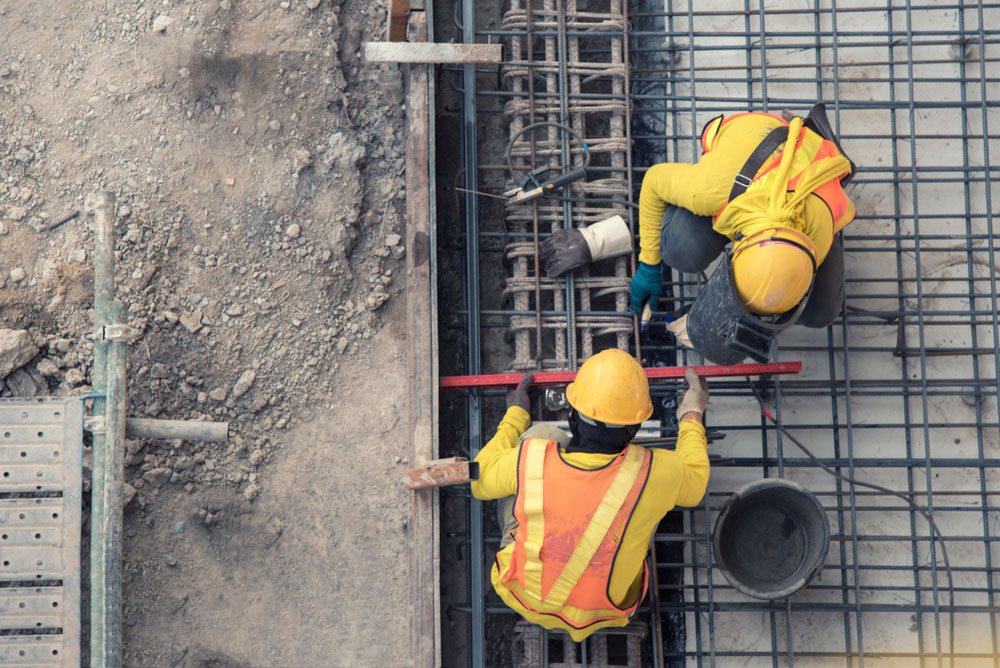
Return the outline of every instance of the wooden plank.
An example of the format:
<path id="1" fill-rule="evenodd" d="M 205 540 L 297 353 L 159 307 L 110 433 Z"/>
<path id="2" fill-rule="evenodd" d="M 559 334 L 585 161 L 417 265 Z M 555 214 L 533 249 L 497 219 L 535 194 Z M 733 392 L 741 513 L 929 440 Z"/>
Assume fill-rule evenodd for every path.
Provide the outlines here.
<path id="1" fill-rule="evenodd" d="M 406 172 L 406 279 L 408 339 L 408 423 L 411 444 L 410 461 L 415 463 L 431 461 L 436 458 L 437 392 L 436 339 L 435 334 L 436 308 L 434 272 L 435 245 L 433 214 L 433 114 L 432 81 L 429 65 L 406 68 L 408 128 L 405 148 Z M 410 559 L 411 611 L 411 658 L 413 666 L 432 668 L 440 664 L 437 491 L 412 493 L 408 528 L 411 545 Z M 410 39 L 417 42 L 426 40 L 429 31 L 425 12 L 412 12 L 409 21 Z M 414 43 L 398 43 L 410 49 Z"/>
<path id="2" fill-rule="evenodd" d="M 390 42 L 400 42 L 405 40 L 407 27 L 407 23 L 411 8 L 409 0 L 390 0 L 388 4 L 387 39 Z"/>
<path id="3" fill-rule="evenodd" d="M 363 57 L 367 62 L 378 63 L 443 64 L 499 64 L 502 59 L 502 47 L 498 44 L 467 44 L 404 42 L 364 42 L 363 47 Z M 417 17 L 415 12 L 412 17 Z"/>
<path id="4" fill-rule="evenodd" d="M 802 362 L 781 362 L 764 365 L 760 364 L 740 364 L 724 366 L 691 366 L 699 376 L 706 378 L 722 378 L 747 376 L 787 375 L 800 373 Z M 448 376 L 440 378 L 440 389 L 489 388 L 515 387 L 524 374 L 520 373 L 456 376 Z M 576 372 L 539 372 L 534 374 L 533 387 L 566 385 L 575 379 Z M 688 367 L 650 367 L 645 369 L 647 377 L 651 380 L 683 379 Z"/>
<path id="5" fill-rule="evenodd" d="M 423 467 L 408 469 L 402 482 L 403 486 L 409 489 L 423 489 L 467 483 L 478 479 L 478 463 L 470 462 L 465 457 L 451 457 L 430 461 Z"/>

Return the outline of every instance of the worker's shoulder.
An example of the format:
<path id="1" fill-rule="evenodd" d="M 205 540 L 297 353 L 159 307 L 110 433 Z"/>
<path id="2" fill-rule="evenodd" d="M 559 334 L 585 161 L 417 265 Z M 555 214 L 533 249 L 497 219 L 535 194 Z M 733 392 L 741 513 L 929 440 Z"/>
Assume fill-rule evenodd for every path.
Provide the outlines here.
<path id="1" fill-rule="evenodd" d="M 759 136 L 760 140 L 773 129 L 785 123 L 779 117 L 769 114 L 757 112 L 745 112 L 726 117 L 720 131 L 719 138 L 728 137 L 730 142 L 734 136 L 745 137 L 749 135 L 755 139 Z"/>
<path id="2" fill-rule="evenodd" d="M 681 463 L 680 459 L 675 451 L 659 448 L 649 448 L 652 458 L 650 469 L 650 480 L 657 480 L 671 478 L 677 476 L 680 470 Z"/>

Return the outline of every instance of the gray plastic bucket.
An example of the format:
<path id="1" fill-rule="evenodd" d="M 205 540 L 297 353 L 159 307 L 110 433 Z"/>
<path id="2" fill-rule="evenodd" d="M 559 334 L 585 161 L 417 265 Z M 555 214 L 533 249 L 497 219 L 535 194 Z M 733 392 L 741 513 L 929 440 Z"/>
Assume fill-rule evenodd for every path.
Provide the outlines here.
<path id="1" fill-rule="evenodd" d="M 829 528 L 825 511 L 814 495 L 797 483 L 783 479 L 773 478 L 756 481 L 745 486 L 732 495 L 716 521 L 713 534 L 713 544 L 715 559 L 724 576 L 738 591 L 753 597 L 771 600 L 787 597 L 802 588 L 816 576 L 825 561 L 829 544 Z"/>

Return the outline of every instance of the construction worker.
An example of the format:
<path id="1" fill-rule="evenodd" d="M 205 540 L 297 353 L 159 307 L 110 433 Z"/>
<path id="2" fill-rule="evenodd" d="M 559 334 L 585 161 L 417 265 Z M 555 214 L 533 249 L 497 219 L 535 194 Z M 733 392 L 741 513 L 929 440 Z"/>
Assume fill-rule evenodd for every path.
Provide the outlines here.
<path id="1" fill-rule="evenodd" d="M 646 303 L 656 310 L 663 283 L 661 264 L 685 272 L 703 272 L 731 240 L 734 245 L 686 315 L 667 325 L 682 343 L 721 363 L 735 363 L 750 354 L 764 362 L 770 353 L 769 336 L 797 322 L 811 328 L 827 327 L 839 313 L 844 291 L 844 257 L 840 231 L 855 218 L 855 208 L 842 187 L 854 173 L 854 165 L 843 153 L 827 121 L 823 105 L 817 103 L 805 121 L 786 112 L 785 117 L 762 113 L 745 113 L 711 119 L 701 133 L 703 155 L 697 164 L 662 163 L 650 167 L 643 180 L 639 205 L 640 250 L 639 265 L 631 283 L 631 307 L 639 315 Z"/>
<path id="2" fill-rule="evenodd" d="M 549 629 L 564 629 L 578 642 L 600 628 L 625 626 L 645 595 L 648 584 L 645 556 L 660 519 L 675 505 L 694 506 L 703 498 L 709 477 L 709 463 L 702 417 L 708 400 L 707 384 L 689 369 L 686 378 L 689 386 L 676 413 L 680 421 L 676 450 L 649 449 L 629 443 L 652 411 L 647 378 L 640 364 L 622 350 L 612 349 L 600 352 L 587 360 L 565 392 L 571 408 L 569 421 L 571 434 L 547 425 L 530 426 L 528 391 L 534 377 L 528 373 L 507 396 L 507 411 L 494 437 L 478 454 L 479 479 L 471 483 L 472 495 L 481 500 L 497 499 L 502 539 L 491 573 L 492 584 L 503 601 L 529 621 Z"/>

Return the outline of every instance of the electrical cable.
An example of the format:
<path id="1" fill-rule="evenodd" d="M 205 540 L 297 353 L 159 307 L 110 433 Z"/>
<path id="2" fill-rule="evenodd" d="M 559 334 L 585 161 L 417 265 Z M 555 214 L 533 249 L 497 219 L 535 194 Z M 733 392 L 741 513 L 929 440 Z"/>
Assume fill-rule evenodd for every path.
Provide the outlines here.
<path id="1" fill-rule="evenodd" d="M 913 500 L 916 495 L 898 491 L 873 483 L 856 480 L 835 470 L 820 459 L 789 431 L 773 413 L 765 406 L 764 401 L 750 377 L 746 377 L 747 383 L 758 402 L 764 415 L 772 422 L 779 431 L 802 451 L 811 461 L 828 474 L 851 485 L 863 487 L 894 496 L 904 501 L 911 510 L 921 514 L 932 529 L 935 539 L 940 545 L 948 582 L 949 600 L 949 665 L 954 668 L 955 664 L 955 590 L 952 570 L 944 538 L 936 523 L 931 517 L 926 508 L 919 505 Z"/>

